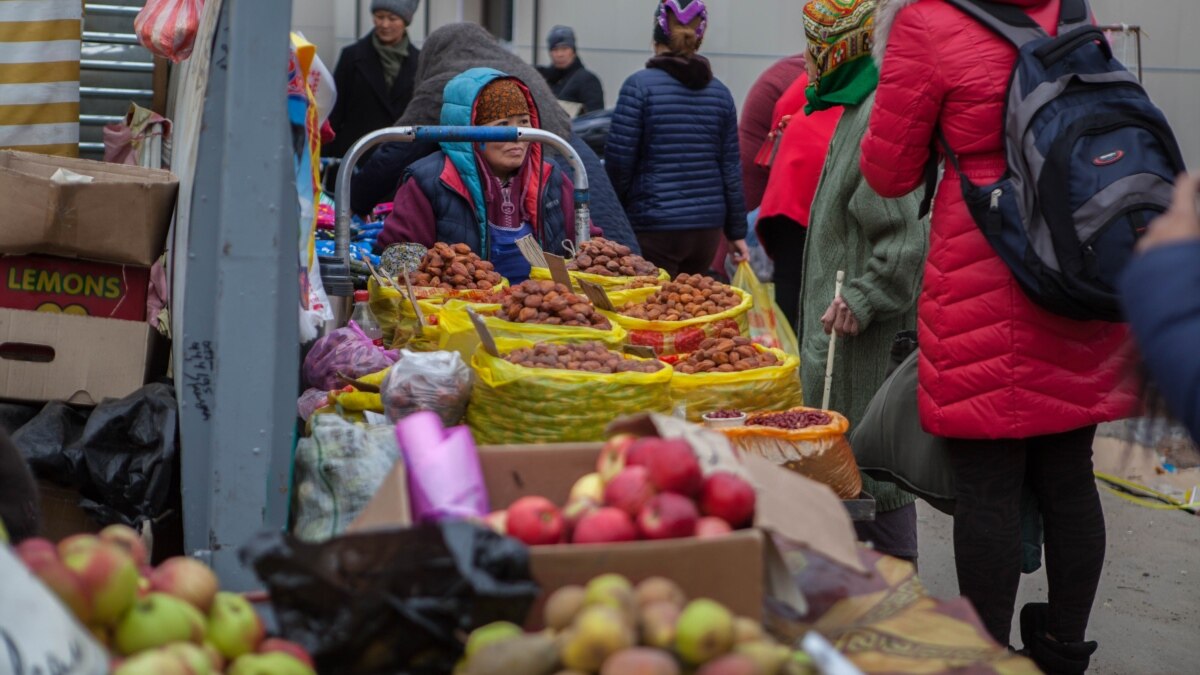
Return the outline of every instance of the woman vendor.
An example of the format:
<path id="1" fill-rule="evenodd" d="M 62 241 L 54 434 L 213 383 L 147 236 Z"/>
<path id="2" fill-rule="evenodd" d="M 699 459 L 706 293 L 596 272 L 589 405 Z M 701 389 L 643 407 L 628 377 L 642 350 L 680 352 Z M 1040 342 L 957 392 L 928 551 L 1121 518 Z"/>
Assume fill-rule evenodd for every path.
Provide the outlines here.
<path id="1" fill-rule="evenodd" d="M 521 142 L 491 143 L 441 142 L 441 149 L 409 166 L 394 200 L 394 207 L 379 238 L 379 246 L 410 242 L 431 246 L 436 242 L 465 243 L 483 259 L 491 261 L 499 273 L 515 284 L 529 278 L 530 266 L 518 248 L 517 241 L 530 234 L 548 252 L 566 254 L 565 241 L 575 239 L 573 182 L 553 164 L 544 160 L 541 144 Z M 529 89 L 519 80 L 492 68 L 471 68 L 446 84 L 440 124 L 451 126 L 514 126 L 540 128 L 538 110 Z"/>

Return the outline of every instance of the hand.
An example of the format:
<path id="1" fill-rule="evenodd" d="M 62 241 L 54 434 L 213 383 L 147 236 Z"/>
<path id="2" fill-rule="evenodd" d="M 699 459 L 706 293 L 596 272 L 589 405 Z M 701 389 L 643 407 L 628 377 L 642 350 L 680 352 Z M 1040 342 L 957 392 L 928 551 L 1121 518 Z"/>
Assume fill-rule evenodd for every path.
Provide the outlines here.
<path id="1" fill-rule="evenodd" d="M 749 260 L 749 249 L 744 239 L 741 240 L 729 241 L 730 250 L 729 254 L 735 264 L 739 264 Z"/>
<path id="2" fill-rule="evenodd" d="M 1168 244 L 1200 239 L 1200 216 L 1197 212 L 1196 198 L 1200 183 L 1200 176 L 1184 174 L 1177 179 L 1173 203 L 1168 211 L 1150 223 L 1147 234 L 1142 238 L 1137 247 L 1139 251 L 1144 252 Z"/>
<path id="3" fill-rule="evenodd" d="M 854 336 L 859 333 L 860 327 L 857 319 L 845 301 L 839 297 L 834 300 L 820 319 L 825 333 L 830 334 L 835 331 L 838 335 L 849 336 Z"/>
<path id="4" fill-rule="evenodd" d="M 785 131 L 790 122 L 792 115 L 784 115 L 775 128 L 770 131 L 767 137 L 772 140 L 777 136 Z"/>

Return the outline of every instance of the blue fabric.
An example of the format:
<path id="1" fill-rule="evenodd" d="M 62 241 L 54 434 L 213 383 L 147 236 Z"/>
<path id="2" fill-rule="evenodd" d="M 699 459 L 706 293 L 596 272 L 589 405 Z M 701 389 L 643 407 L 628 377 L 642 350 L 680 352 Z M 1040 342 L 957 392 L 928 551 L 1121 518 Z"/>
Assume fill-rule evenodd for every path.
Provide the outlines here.
<path id="1" fill-rule="evenodd" d="M 533 233 L 533 227 L 527 222 L 523 222 L 519 228 L 513 229 L 504 228 L 489 224 L 491 234 L 490 245 L 490 259 L 493 263 L 497 272 L 512 284 L 518 284 L 530 278 L 531 266 L 522 253 L 516 243 L 520 239 Z"/>
<path id="2" fill-rule="evenodd" d="M 1200 241 L 1160 246 L 1135 258 L 1127 268 L 1121 285 L 1123 306 L 1147 368 L 1172 413 L 1185 425 L 1193 439 L 1200 439 L 1200 352 L 1196 349 L 1200 341 Z"/>
<path id="3" fill-rule="evenodd" d="M 490 68 L 474 68 L 461 73 L 445 86 L 440 121 L 443 126 L 471 126 L 475 102 L 482 89 L 497 78 L 508 77 L 504 72 Z M 452 161 L 467 188 L 474 206 L 480 240 L 486 241 L 486 203 L 473 145 L 469 142 L 448 142 L 439 144 L 444 152 Z"/>
<path id="4" fill-rule="evenodd" d="M 648 68 L 631 75 L 623 84 L 614 113 L 605 153 L 605 166 L 635 232 L 711 228 L 722 228 L 730 240 L 744 239 L 747 227 L 741 173 L 736 107 L 729 90 L 716 78 L 702 89 L 692 89 L 662 70 Z"/>

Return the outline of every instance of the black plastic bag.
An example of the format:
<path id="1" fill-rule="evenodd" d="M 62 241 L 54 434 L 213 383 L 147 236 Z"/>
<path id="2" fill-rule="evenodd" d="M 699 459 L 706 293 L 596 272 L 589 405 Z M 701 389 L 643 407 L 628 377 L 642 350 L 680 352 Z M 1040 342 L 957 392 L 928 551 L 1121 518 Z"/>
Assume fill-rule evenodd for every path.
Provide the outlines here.
<path id="1" fill-rule="evenodd" d="M 242 549 L 241 555 L 268 588 L 274 614 L 283 636 L 304 646 L 313 655 L 319 671 L 351 675 L 372 675 L 376 673 L 449 673 L 462 654 L 464 638 L 474 628 L 502 619 L 522 625 L 539 589 L 530 576 L 528 550 L 522 543 L 464 521 L 440 523 L 400 530 L 382 530 L 342 536 L 319 544 L 307 544 L 283 533 L 264 533 Z"/>
<path id="2" fill-rule="evenodd" d="M 168 510 L 174 491 L 173 484 L 177 459 L 177 406 L 172 387 L 164 384 L 150 384 L 123 399 L 103 401 L 89 413 L 60 403 L 50 403 L 12 436 L 13 443 L 19 448 L 38 477 L 78 489 L 83 497 L 80 505 L 101 524 L 120 523 L 135 527 L 145 520 L 157 520 Z"/>

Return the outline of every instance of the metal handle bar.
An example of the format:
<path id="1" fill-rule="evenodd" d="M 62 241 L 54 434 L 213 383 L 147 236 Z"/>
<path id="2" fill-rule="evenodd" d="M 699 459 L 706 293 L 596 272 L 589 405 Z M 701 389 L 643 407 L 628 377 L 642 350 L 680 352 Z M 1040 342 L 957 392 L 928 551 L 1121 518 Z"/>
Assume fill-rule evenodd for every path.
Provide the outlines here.
<path id="1" fill-rule="evenodd" d="M 580 244 L 590 239 L 589 185 L 585 167 L 579 155 L 563 138 L 544 130 L 521 127 L 437 126 L 383 128 L 368 134 L 355 143 L 343 159 L 338 171 L 335 196 L 336 206 L 335 255 L 349 266 L 349 252 L 351 212 L 351 182 L 354 168 L 368 150 L 381 143 L 425 141 L 432 142 L 536 142 L 551 146 L 566 157 L 573 169 L 576 244 Z"/>

